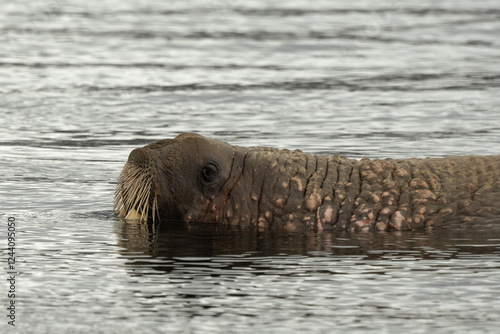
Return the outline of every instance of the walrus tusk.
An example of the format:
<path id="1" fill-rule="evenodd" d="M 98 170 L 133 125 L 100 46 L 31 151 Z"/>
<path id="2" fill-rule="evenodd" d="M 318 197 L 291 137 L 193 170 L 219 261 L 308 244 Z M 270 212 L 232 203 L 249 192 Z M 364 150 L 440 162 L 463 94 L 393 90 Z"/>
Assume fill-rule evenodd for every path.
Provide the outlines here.
<path id="1" fill-rule="evenodd" d="M 130 209 L 125 218 L 127 220 L 140 220 L 141 218 L 141 214 L 133 208 L 131 209 Z"/>

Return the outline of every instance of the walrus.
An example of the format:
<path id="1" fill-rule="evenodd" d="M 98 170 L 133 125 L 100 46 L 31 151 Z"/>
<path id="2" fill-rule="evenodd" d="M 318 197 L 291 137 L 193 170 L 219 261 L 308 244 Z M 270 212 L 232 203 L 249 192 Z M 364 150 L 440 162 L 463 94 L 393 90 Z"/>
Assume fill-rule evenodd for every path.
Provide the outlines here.
<path id="1" fill-rule="evenodd" d="M 188 222 L 201 222 L 269 228 L 282 227 L 292 230 L 301 229 L 363 231 L 411 230 L 428 227 L 442 227 L 500 223 L 500 156 L 465 156 L 417 159 L 353 159 L 336 155 L 328 157 L 284 149 L 236 146 L 196 134 L 184 133 L 172 139 L 160 140 L 132 151 L 119 177 L 115 196 L 114 209 L 119 216 L 127 219 L 154 220 L 178 220 Z"/>

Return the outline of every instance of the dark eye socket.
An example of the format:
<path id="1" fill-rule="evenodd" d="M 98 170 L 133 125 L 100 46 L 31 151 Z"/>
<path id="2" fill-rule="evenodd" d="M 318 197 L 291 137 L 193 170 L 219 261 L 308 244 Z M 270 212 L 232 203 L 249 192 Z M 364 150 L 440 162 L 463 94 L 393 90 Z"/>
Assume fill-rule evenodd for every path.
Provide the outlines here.
<path id="1" fill-rule="evenodd" d="M 201 174 L 204 181 L 204 182 L 209 183 L 214 181 L 217 179 L 219 170 L 218 171 L 218 167 L 215 164 L 209 163 L 202 168 L 202 170 Z"/>

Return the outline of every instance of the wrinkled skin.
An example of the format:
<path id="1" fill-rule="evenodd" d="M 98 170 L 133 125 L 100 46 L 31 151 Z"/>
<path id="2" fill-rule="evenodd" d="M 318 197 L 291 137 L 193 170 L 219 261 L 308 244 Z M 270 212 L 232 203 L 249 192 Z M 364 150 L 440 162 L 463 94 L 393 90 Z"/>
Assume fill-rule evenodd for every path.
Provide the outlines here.
<path id="1" fill-rule="evenodd" d="M 160 219 L 182 220 L 189 222 L 207 222 L 236 225 L 251 225 L 261 227 L 284 227 L 292 230 L 303 229 L 332 230 L 406 230 L 419 228 L 457 225 L 470 226 L 500 223 L 500 156 L 474 156 L 396 160 L 392 159 L 378 160 L 363 159 L 359 161 L 339 156 L 323 157 L 300 152 L 260 147 L 241 147 L 193 134 L 181 134 L 174 139 L 161 140 L 131 152 L 124 170 L 129 166 L 137 167 L 152 179 L 150 201 L 156 195 Z M 121 216 L 131 216 L 131 212 L 122 212 Z M 141 212 L 141 207 L 128 211 Z"/>

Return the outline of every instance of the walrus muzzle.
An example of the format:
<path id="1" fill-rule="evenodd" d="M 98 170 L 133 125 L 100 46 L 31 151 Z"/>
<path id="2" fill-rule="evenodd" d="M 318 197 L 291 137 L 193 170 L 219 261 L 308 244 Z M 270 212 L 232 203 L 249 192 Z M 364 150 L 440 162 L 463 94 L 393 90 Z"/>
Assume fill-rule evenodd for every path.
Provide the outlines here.
<path id="1" fill-rule="evenodd" d="M 157 196 L 153 189 L 153 180 L 152 175 L 149 171 L 149 158 L 146 151 L 139 149 L 135 149 L 130 155 L 128 160 L 123 169 L 119 177 L 117 188 L 115 193 L 114 210 L 119 213 L 119 216 L 128 219 L 134 219 L 147 220 L 150 216 L 154 221 L 158 214 L 158 207 Z"/>
<path id="2" fill-rule="evenodd" d="M 193 134 L 182 134 L 173 139 L 161 140 L 131 152 L 118 181 L 114 208 L 121 218 L 144 220 L 173 220 L 267 227 L 285 227 L 289 229 L 344 230 L 403 230 L 441 226 L 469 226 L 500 223 L 500 156 L 473 156 L 418 159 L 357 160 L 335 155 L 327 157 L 308 154 L 298 150 L 292 151 L 261 147 L 241 147 Z"/>

